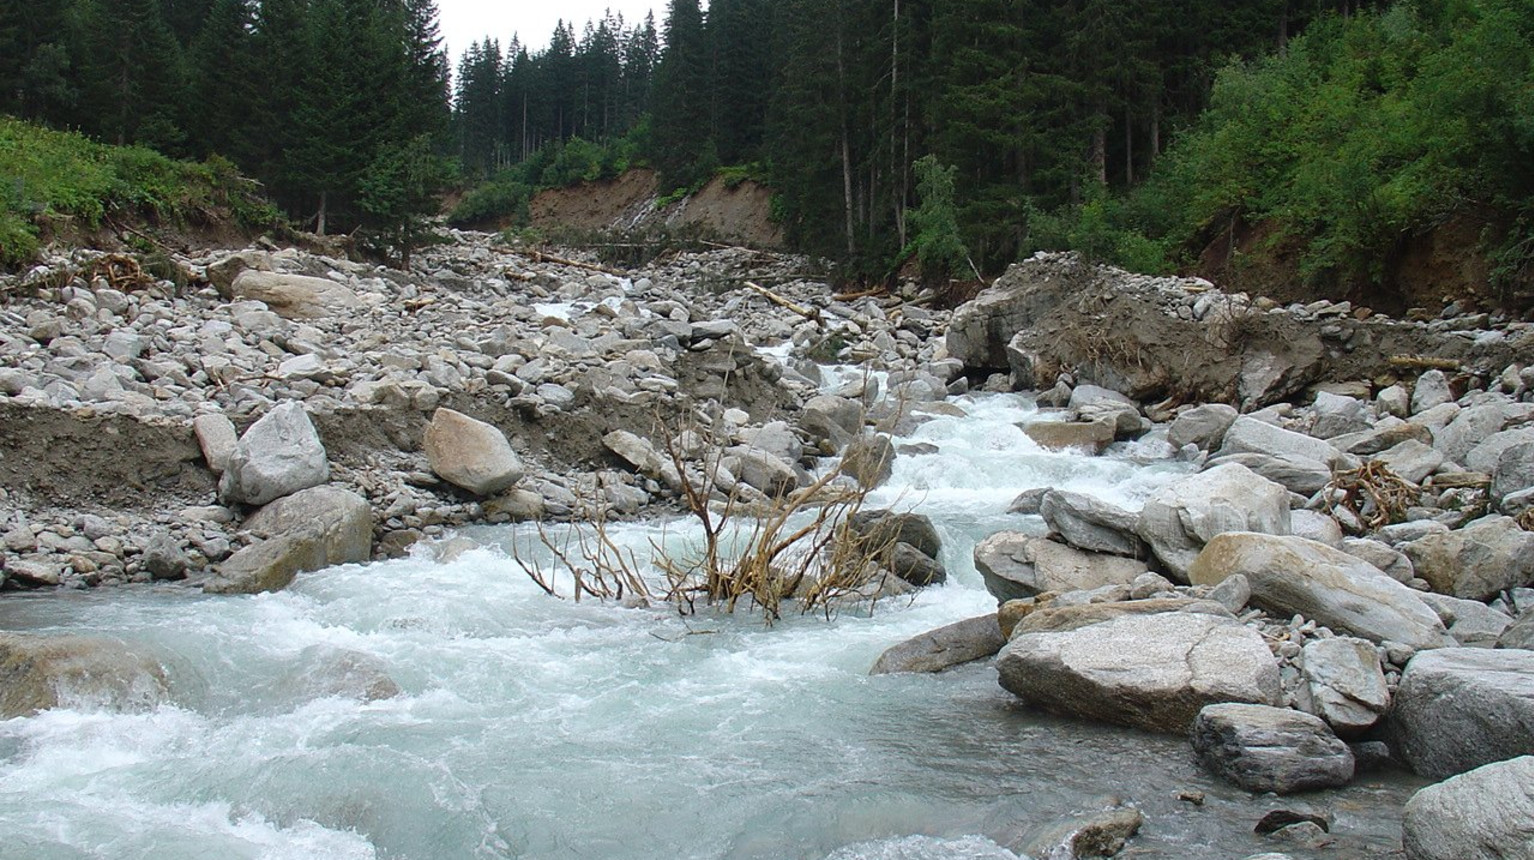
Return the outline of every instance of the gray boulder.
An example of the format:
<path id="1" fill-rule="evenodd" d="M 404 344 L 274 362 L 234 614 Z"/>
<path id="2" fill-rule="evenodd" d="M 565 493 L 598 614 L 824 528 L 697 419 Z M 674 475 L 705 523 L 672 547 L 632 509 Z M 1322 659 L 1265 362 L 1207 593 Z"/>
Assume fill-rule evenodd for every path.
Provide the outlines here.
<path id="1" fill-rule="evenodd" d="M 437 408 L 424 434 L 423 446 L 433 472 L 450 483 L 479 496 L 490 496 L 509 488 L 524 476 L 525 470 L 503 433 L 495 426 L 447 408 Z"/>
<path id="2" fill-rule="evenodd" d="M 1463 599 L 1431 592 L 1422 592 L 1420 596 L 1439 616 L 1453 638 L 1462 646 L 1491 648 L 1495 646 L 1500 637 L 1513 621 L 1510 616 L 1480 601 Z"/>
<path id="3" fill-rule="evenodd" d="M 339 315 L 354 311 L 363 305 L 354 291 L 330 279 L 246 269 L 235 276 L 231 283 L 230 292 L 232 298 L 260 300 L 283 317 L 297 319 L 316 318 Z"/>
<path id="4" fill-rule="evenodd" d="M 1354 777 L 1354 755 L 1320 718 L 1294 710 L 1257 704 L 1223 703 L 1205 706 L 1194 719 L 1190 731 L 1192 746 L 1200 762 L 1213 773 L 1249 791 L 1282 794 L 1343 786 Z"/>
<path id="5" fill-rule="evenodd" d="M 351 491 L 335 487 L 315 487 L 273 502 L 251 517 L 244 528 L 266 538 L 239 550 L 219 565 L 215 576 L 202 586 L 207 593 L 242 594 L 281 590 L 291 583 L 298 573 L 323 569 L 337 564 L 365 562 L 372 556 L 372 510 L 366 500 Z"/>
<path id="6" fill-rule="evenodd" d="M 1092 589 L 1108 585 L 1128 585 L 1148 570 L 1143 561 L 1115 556 L 1085 552 L 1058 542 L 1018 532 L 999 532 L 988 537 L 974 548 L 974 562 L 988 589 L 1000 602 L 1032 596 L 1049 591 L 1065 592 Z"/>
<path id="7" fill-rule="evenodd" d="M 1415 573 L 1409 558 L 1389 544 L 1372 538 L 1359 538 L 1345 537 L 1340 548 L 1344 551 L 1374 566 L 1398 582 L 1407 583 L 1415 578 Z"/>
<path id="8" fill-rule="evenodd" d="M 850 441 L 861 433 L 864 417 L 864 407 L 858 402 L 848 398 L 822 394 L 814 397 L 805 403 L 799 417 L 799 424 L 812 438 L 827 443 L 832 451 L 839 451 Z"/>
<path id="9" fill-rule="evenodd" d="M 1230 701 L 1277 705 L 1282 701 L 1277 663 L 1259 634 L 1231 619 L 1200 613 L 1171 612 L 1148 614 L 1128 614 L 1063 632 L 1030 632 L 1019 627 L 996 661 L 1001 685 L 1033 707 L 1068 716 L 1161 732 L 1182 733 L 1204 705 Z"/>
<path id="10" fill-rule="evenodd" d="M 1498 639 L 1496 647 L 1518 649 L 1534 651 L 1534 611 L 1526 611 L 1505 629 Z"/>
<path id="11" fill-rule="evenodd" d="M 1428 370 L 1420 376 L 1413 387 L 1410 405 L 1412 414 L 1416 415 L 1438 406 L 1454 400 L 1447 377 L 1442 370 Z"/>
<path id="12" fill-rule="evenodd" d="M 1465 463 L 1471 450 L 1504 429 L 1512 421 L 1527 420 L 1529 411 L 1533 407 L 1529 404 L 1499 402 L 1483 404 L 1464 409 L 1442 429 L 1435 432 L 1434 444 L 1448 459 L 1458 463 Z"/>
<path id="13" fill-rule="evenodd" d="M 894 673 L 935 673 L 954 666 L 994 656 L 1005 644 L 995 613 L 989 614 L 946 625 L 895 645 L 883 652 L 870 670 L 871 675 Z"/>
<path id="14" fill-rule="evenodd" d="M 1068 491 L 1051 489 L 1044 496 L 1039 511 L 1048 526 L 1069 545 L 1085 551 L 1106 553 L 1130 557 L 1144 557 L 1147 548 L 1135 531 L 1138 521 L 1137 515 L 1090 495 Z"/>
<path id="15" fill-rule="evenodd" d="M 1358 464 L 1356 458 L 1346 454 L 1327 441 L 1276 426 L 1250 416 L 1241 416 L 1234 421 L 1224 435 L 1221 446 L 1215 453 L 1216 457 L 1240 454 L 1256 454 L 1294 462 L 1311 461 L 1320 463 L 1328 469 L 1339 468 L 1355 468 Z"/>
<path id="16" fill-rule="evenodd" d="M 1534 442 L 1534 428 L 1522 427 L 1501 431 L 1491 435 L 1476 444 L 1466 455 L 1464 465 L 1471 470 L 1490 474 L 1495 471 L 1504 451 L 1518 444 Z"/>
<path id="17" fill-rule="evenodd" d="M 160 531 L 151 538 L 142 555 L 142 564 L 155 580 L 178 580 L 186 577 L 189 561 L 180 544 L 168 532 Z"/>
<path id="18" fill-rule="evenodd" d="M 1357 399 L 1323 391 L 1317 393 L 1313 406 L 1316 417 L 1311 429 L 1311 435 L 1323 439 L 1329 439 L 1346 434 L 1368 430 L 1371 425 L 1367 404 Z"/>
<path id="19" fill-rule="evenodd" d="M 163 702 L 168 690 L 167 679 L 161 664 L 146 653 L 122 642 L 98 637 L 42 635 L 0 632 L 0 719 L 15 718 L 58 707 L 109 707 L 119 710 L 145 710 Z"/>
<path id="20" fill-rule="evenodd" d="M 660 452 L 650 441 L 627 430 L 614 430 L 603 436 L 603 445 L 635 468 L 640 474 L 659 480 L 669 487 L 681 487 L 681 478 L 675 464 L 670 457 Z"/>
<path id="21" fill-rule="evenodd" d="M 1534 487 L 1534 442 L 1521 442 L 1503 449 L 1492 471 L 1493 479 L 1490 491 L 1492 499 L 1500 506 L 1510 497 Z"/>
<path id="22" fill-rule="evenodd" d="M 1388 724 L 1399 752 L 1414 771 L 1430 778 L 1441 779 L 1498 761 L 1534 754 L 1534 651 L 1452 648 L 1420 653 L 1413 657 L 1403 673 Z"/>
<path id="23" fill-rule="evenodd" d="M 890 550 L 887 561 L 890 571 L 902 580 L 914 586 L 921 587 L 940 584 L 946 581 L 948 574 L 943 565 L 933 557 L 904 542 L 896 542 Z"/>
<path id="24" fill-rule="evenodd" d="M 1327 485 L 1333 473 L 1332 468 L 1321 461 L 1289 455 L 1276 456 L 1254 453 L 1221 454 L 1208 462 L 1215 467 L 1232 464 L 1244 466 L 1259 475 L 1299 495 L 1310 497 Z"/>
<path id="25" fill-rule="evenodd" d="M 1400 548 L 1411 559 L 1417 576 L 1427 581 L 1435 591 L 1457 597 L 1475 600 L 1489 600 L 1504 590 L 1534 584 L 1534 533 L 1523 531 L 1510 517 L 1489 515 L 1458 529 L 1426 536 L 1405 544 Z"/>
<path id="26" fill-rule="evenodd" d="M 238 435 L 235 427 L 228 417 L 222 413 L 210 413 L 197 416 L 193 422 L 194 432 L 209 468 L 217 475 L 223 475 L 238 444 Z"/>
<path id="27" fill-rule="evenodd" d="M 1190 568 L 1189 579 L 1195 585 L 1213 585 L 1236 573 L 1246 575 L 1252 590 L 1251 603 L 1283 618 L 1297 614 L 1339 631 L 1345 631 L 1377 643 L 1389 640 L 1421 649 L 1447 647 L 1454 644 L 1437 615 L 1413 591 L 1368 564 L 1345 552 L 1302 538 L 1233 531 L 1216 537 L 1204 548 Z"/>
<path id="28" fill-rule="evenodd" d="M 858 437 L 848 444 L 843 455 L 842 464 L 843 472 L 850 476 L 866 489 L 873 489 L 887 482 L 892 475 L 896 451 L 888 436 L 878 434 Z"/>
<path id="29" fill-rule="evenodd" d="M 1367 641 L 1348 637 L 1308 641 L 1302 652 L 1302 676 L 1305 682 L 1305 709 L 1324 720 L 1338 734 L 1345 737 L 1357 736 L 1375 725 L 1390 708 L 1390 695 L 1375 646 Z"/>
<path id="30" fill-rule="evenodd" d="M 747 485 L 773 497 L 783 496 L 799 486 L 799 476 L 789 464 L 778 458 L 761 450 L 745 446 L 731 446 L 720 460 L 721 465 Z"/>
<path id="31" fill-rule="evenodd" d="M 219 484 L 220 499 L 226 504 L 263 505 L 279 497 L 325 483 L 329 478 L 329 466 L 324 447 L 302 404 L 288 400 L 274 407 L 243 434 L 230 457 Z"/>
<path id="32" fill-rule="evenodd" d="M 1215 450 L 1221 445 L 1225 433 L 1240 413 L 1233 407 L 1223 404 L 1204 404 L 1183 412 L 1168 426 L 1168 442 L 1175 448 L 1179 449 L 1188 444 L 1193 444 L 1203 450 Z"/>
<path id="33" fill-rule="evenodd" d="M 1523 756 L 1510 760 L 1489 764 L 1419 790 L 1405 806 L 1403 818 L 1403 844 L 1407 860 L 1534 860 L 1534 757 Z"/>
<path id="34" fill-rule="evenodd" d="M 1205 544 L 1217 535 L 1232 531 L 1246 531 L 1282 534 L 1290 533 L 1290 506 L 1288 490 L 1238 464 L 1228 464 L 1207 470 L 1164 487 L 1149 499 L 1142 509 L 1137 531 L 1167 568 L 1179 578 L 1186 578 L 1188 569 Z"/>
<path id="35" fill-rule="evenodd" d="M 1427 477 L 1435 472 L 1445 461 L 1444 455 L 1432 446 L 1414 439 L 1409 439 L 1375 455 L 1373 459 L 1381 463 L 1393 473 L 1415 484 L 1421 484 Z"/>

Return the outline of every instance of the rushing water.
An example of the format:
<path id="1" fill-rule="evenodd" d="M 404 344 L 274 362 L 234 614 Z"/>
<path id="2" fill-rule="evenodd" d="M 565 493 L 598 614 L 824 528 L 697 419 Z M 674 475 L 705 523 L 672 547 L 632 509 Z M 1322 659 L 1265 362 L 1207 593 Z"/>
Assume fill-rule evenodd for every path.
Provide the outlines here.
<path id="1" fill-rule="evenodd" d="M 1241 857 L 1269 849 L 1313 856 L 1252 835 L 1252 824 L 1272 808 L 1319 807 L 1336 817 L 1329 857 L 1379 856 L 1399 845 L 1399 811 L 1413 784 L 1368 776 L 1347 790 L 1297 801 L 1255 797 L 1208 779 L 1193 765 L 1185 740 L 1057 720 L 1028 712 L 996 685 L 994 669 L 979 663 L 934 676 L 866 676 L 884 648 L 930 628 L 995 609 L 969 559 L 975 540 L 1001 528 L 1042 529 L 1035 519 L 1004 512 L 1017 491 L 1059 485 L 1136 507 L 1154 487 L 1182 473 L 1155 442 L 1117 447 L 1099 459 L 1041 452 L 1015 427 L 1034 407 L 1015 394 L 960 398 L 970 417 L 929 422 L 901 444 L 933 446 L 898 458 L 893 482 L 870 501 L 926 513 L 938 523 L 951 580 L 916 597 L 833 618 L 791 616 L 769 629 L 758 618 L 554 600 L 525 577 L 503 549 L 519 535 L 503 528 L 473 530 L 480 547 L 441 564 L 429 555 L 305 574 L 284 593 L 214 599 L 171 585 L 0 600 L 0 629 L 103 634 L 159 653 L 173 682 L 172 703 L 141 714 L 62 709 L 0 723 L 0 858 L 837 858 L 1012 858 L 1034 829 L 1118 798 L 1142 808 L 1147 822 L 1127 857 Z M 359 654 L 379 663 L 404 693 L 377 701 L 330 693 L 338 656 Z M 635 548 L 685 535 L 685 523 L 614 527 L 614 537 Z M 1177 799 L 1188 790 L 1208 793 L 1202 806 Z"/>

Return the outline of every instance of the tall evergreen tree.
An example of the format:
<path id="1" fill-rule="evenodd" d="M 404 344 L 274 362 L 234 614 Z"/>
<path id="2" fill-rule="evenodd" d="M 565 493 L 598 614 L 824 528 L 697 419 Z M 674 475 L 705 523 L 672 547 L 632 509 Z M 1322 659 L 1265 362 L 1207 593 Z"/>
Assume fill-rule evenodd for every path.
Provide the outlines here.
<path id="1" fill-rule="evenodd" d="M 216 153 L 242 164 L 253 164 L 256 154 L 255 139 L 259 132 L 251 106 L 257 101 L 257 67 L 255 63 L 253 37 L 255 15 L 252 0 L 216 0 L 190 52 L 188 62 L 191 77 L 189 127 L 194 149 L 203 155 Z"/>
<path id="2" fill-rule="evenodd" d="M 702 13 L 697 0 L 671 0 L 665 24 L 664 45 L 656 72 L 653 99 L 652 160 L 658 170 L 662 187 L 669 190 L 688 186 L 706 177 L 718 163 L 710 132 L 709 68 Z"/>

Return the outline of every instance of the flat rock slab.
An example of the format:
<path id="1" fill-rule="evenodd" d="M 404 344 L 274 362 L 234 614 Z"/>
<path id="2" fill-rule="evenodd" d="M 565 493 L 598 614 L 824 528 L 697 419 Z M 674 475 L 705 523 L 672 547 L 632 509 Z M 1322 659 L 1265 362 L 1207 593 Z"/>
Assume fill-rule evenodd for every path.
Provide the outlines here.
<path id="1" fill-rule="evenodd" d="M 1487 765 L 1419 790 L 1405 806 L 1403 821 L 1403 844 L 1408 860 L 1534 860 L 1534 757 L 1526 756 Z"/>
<path id="2" fill-rule="evenodd" d="M 1005 645 L 996 615 L 988 614 L 950 624 L 919 635 L 889 648 L 878 659 L 870 670 L 870 675 L 897 673 L 935 673 L 951 667 L 993 656 Z"/>
<path id="3" fill-rule="evenodd" d="M 1184 733 L 1204 705 L 1232 701 L 1277 705 L 1282 701 L 1277 662 L 1259 634 L 1233 620 L 1205 614 L 1177 612 L 1124 616 L 1062 632 L 1014 632 L 1012 641 L 1001 651 L 997 661 L 1000 684 L 1029 705 L 1067 716 L 1161 732 Z"/>
<path id="4" fill-rule="evenodd" d="M 1190 730 L 1193 748 L 1201 763 L 1219 776 L 1251 792 L 1284 794 L 1346 785 L 1354 775 L 1354 757 L 1349 749 L 1320 718 L 1292 709 L 1237 703 L 1209 705 L 1199 712 Z"/>
<path id="5" fill-rule="evenodd" d="M 233 298 L 260 300 L 283 317 L 300 319 L 315 318 L 341 314 L 355 309 L 363 305 L 356 293 L 346 286 L 324 278 L 246 269 L 233 278 L 230 290 Z"/>
<path id="6" fill-rule="evenodd" d="M 1086 552 L 1054 541 L 1018 532 L 999 532 L 983 540 L 973 551 L 974 561 L 988 589 L 1000 602 L 1027 597 L 1050 591 L 1065 592 L 1098 588 L 1107 585 L 1127 585 L 1147 570 L 1145 563 L 1139 560 L 1110 555 Z"/>
<path id="7" fill-rule="evenodd" d="M 1420 653 L 1405 667 L 1388 724 L 1398 750 L 1412 770 L 1429 778 L 1442 779 L 1494 762 L 1534 753 L 1534 652 L 1521 650 L 1492 650 L 1472 648 L 1454 648 Z"/>
<path id="8" fill-rule="evenodd" d="M 1196 585 L 1215 585 L 1232 575 L 1243 574 L 1250 584 L 1253 604 L 1281 617 L 1300 614 L 1319 623 L 1375 642 L 1396 641 L 1421 650 L 1455 645 L 1436 613 L 1411 590 L 1367 563 L 1340 550 L 1304 538 L 1233 531 L 1213 538 L 1189 568 L 1189 580 Z"/>

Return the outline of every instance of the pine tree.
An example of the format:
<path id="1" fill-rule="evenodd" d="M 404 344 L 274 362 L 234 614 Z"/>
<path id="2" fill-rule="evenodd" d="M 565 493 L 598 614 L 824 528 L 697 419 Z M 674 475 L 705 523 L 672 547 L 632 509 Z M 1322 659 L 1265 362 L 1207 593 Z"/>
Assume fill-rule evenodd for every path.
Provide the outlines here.
<path id="1" fill-rule="evenodd" d="M 159 0 L 77 0 L 78 25 L 83 33 L 84 54 L 80 68 L 82 94 L 80 116 L 85 126 L 118 145 L 133 142 L 154 146 L 170 154 L 182 154 L 186 136 L 181 124 L 185 101 L 185 75 L 180 45 L 162 16 Z"/>
<path id="2" fill-rule="evenodd" d="M 199 34 L 193 44 L 189 56 L 191 117 L 190 130 L 194 149 L 204 156 L 216 153 L 241 164 L 253 164 L 256 154 L 255 139 L 259 132 L 251 109 L 257 98 L 257 67 L 254 62 L 252 31 L 256 18 L 251 0 L 216 0 Z"/>
<path id="3" fill-rule="evenodd" d="M 710 131 L 708 58 L 701 12 L 697 0 L 671 0 L 665 25 L 664 45 L 656 72 L 653 99 L 652 160 L 658 171 L 661 188 L 666 191 L 690 186 L 706 178 L 718 164 Z"/>

